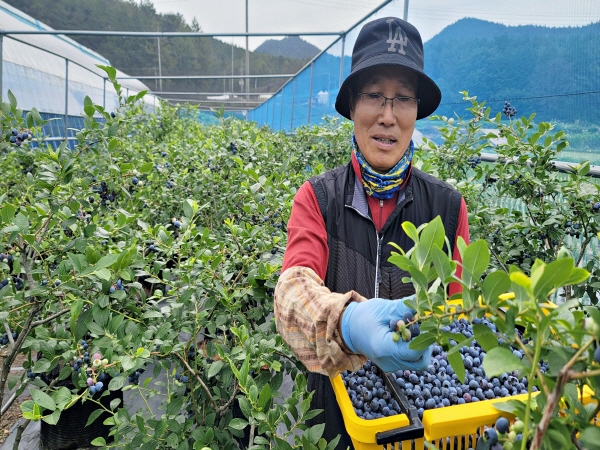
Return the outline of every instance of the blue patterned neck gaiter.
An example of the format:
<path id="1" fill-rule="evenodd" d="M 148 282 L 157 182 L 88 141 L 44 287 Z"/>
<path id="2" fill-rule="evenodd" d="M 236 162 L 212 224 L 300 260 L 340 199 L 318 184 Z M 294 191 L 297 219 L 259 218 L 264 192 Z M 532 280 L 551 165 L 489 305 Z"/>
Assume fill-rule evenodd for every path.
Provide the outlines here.
<path id="1" fill-rule="evenodd" d="M 388 199 L 393 197 L 396 192 L 400 189 L 407 177 L 411 164 L 414 152 L 414 145 L 412 139 L 407 150 L 397 164 L 384 174 L 380 174 L 373 169 L 366 160 L 360 151 L 353 134 L 352 140 L 354 153 L 360 166 L 363 184 L 367 195 L 379 199 Z"/>

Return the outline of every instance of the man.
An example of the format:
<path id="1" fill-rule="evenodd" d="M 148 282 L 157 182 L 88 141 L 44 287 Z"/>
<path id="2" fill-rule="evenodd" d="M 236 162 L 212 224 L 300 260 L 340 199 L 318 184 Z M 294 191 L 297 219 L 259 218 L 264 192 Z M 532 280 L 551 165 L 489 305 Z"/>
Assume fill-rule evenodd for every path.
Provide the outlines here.
<path id="1" fill-rule="evenodd" d="M 391 319 L 400 319 L 408 309 L 402 299 L 414 294 L 413 285 L 401 282 L 407 274 L 389 262 L 392 241 L 407 251 L 413 244 L 400 225 L 406 220 L 418 226 L 441 215 L 455 260 L 460 261 L 455 242 L 459 235 L 469 243 L 467 209 L 461 195 L 449 185 L 412 167 L 413 150 L 412 136 L 416 121 L 433 113 L 441 101 L 441 93 L 435 82 L 423 72 L 423 46 L 418 30 L 402 19 L 387 17 L 367 23 L 360 32 L 353 50 L 351 72 L 342 85 L 336 100 L 336 111 L 355 123 L 350 163 L 312 178 L 301 186 L 295 197 L 288 228 L 288 241 L 281 274 L 275 293 L 275 312 L 278 331 L 309 370 L 308 389 L 315 391 L 311 407 L 325 410 L 310 424 L 326 422 L 324 438 L 331 440 L 338 434 L 343 435 L 337 448 L 344 449 L 352 444 L 342 425 L 343 421 L 329 379 L 344 370 L 355 371 L 369 358 L 385 371 L 426 369 L 430 358 L 430 350 L 416 351 L 409 349 L 406 342 L 393 342 L 389 325 Z"/>

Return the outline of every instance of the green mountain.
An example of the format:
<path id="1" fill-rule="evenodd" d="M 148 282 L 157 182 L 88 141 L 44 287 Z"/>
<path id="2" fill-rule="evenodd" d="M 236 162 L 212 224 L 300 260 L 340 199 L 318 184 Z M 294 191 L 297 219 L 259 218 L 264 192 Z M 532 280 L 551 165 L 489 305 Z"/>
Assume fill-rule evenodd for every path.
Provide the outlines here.
<path id="1" fill-rule="evenodd" d="M 444 94 L 438 113 L 451 116 L 457 111 L 464 115 L 464 104 L 460 91 L 466 91 L 482 100 L 486 100 L 494 114 L 502 109 L 505 100 L 517 108 L 518 115 L 536 112 L 539 120 L 573 122 L 577 120 L 590 123 L 600 123 L 600 26 L 600 22 L 581 27 L 550 28 L 535 26 L 507 26 L 475 19 L 463 19 L 446 28 L 424 44 L 426 72 L 437 82 Z"/>
<path id="2" fill-rule="evenodd" d="M 269 39 L 262 43 L 255 51 L 260 53 L 264 53 L 279 56 L 286 56 L 290 58 L 301 59 L 305 60 L 310 59 L 317 55 L 320 51 L 317 47 L 297 36 L 292 36 L 279 40 Z"/>
<path id="3" fill-rule="evenodd" d="M 189 26 L 181 14 L 158 14 L 150 1 L 118 0 L 6 0 L 7 3 L 55 29 L 186 32 L 201 31 L 196 18 Z M 215 38 L 160 38 L 161 75 L 202 75 L 245 74 L 245 49 L 231 45 Z M 154 38 L 138 38 L 83 36 L 73 36 L 72 38 L 107 58 L 113 66 L 132 76 L 157 75 L 159 71 L 158 52 L 158 40 Z M 296 73 L 308 60 L 273 55 L 257 52 L 250 52 L 250 74 L 267 74 Z M 164 80 L 161 87 L 163 91 L 216 92 L 230 91 L 239 92 L 246 91 L 237 80 L 189 80 Z M 250 91 L 273 92 L 283 84 L 284 79 L 254 79 Z M 159 90 L 159 82 L 145 81 L 152 90 Z"/>

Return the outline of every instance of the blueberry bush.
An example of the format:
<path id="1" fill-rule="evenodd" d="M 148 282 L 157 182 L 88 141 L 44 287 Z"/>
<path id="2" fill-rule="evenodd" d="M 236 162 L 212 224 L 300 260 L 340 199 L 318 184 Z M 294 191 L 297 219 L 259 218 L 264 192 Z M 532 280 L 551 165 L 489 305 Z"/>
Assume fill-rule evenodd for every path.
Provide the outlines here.
<path id="1" fill-rule="evenodd" d="M 306 392 L 306 370 L 278 335 L 272 317 L 273 295 L 286 243 L 286 226 L 295 190 L 311 175 L 347 162 L 352 124 L 331 119 L 321 126 L 300 128 L 291 136 L 223 116 L 216 125 L 202 126 L 194 109 L 163 106 L 151 115 L 141 108 L 139 95 L 124 97 L 113 68 L 103 67 L 120 96 L 120 108 L 109 112 L 85 98 L 85 129 L 77 130 L 74 150 L 64 144 L 55 150 L 41 141 L 42 119 L 34 109 L 24 115 L 12 94 L 0 107 L 0 150 L 4 171 L 0 186 L 0 315 L 4 333 L 1 338 L 0 401 L 6 388 L 17 396 L 29 388 L 32 398 L 21 405 L 24 419 L 56 424 L 64 410 L 84 400 L 99 406 L 87 421 L 103 420 L 110 428 L 110 437 L 95 437 L 92 444 L 104 448 L 133 449 L 332 449 L 336 443 L 322 440 L 323 425 L 309 428 L 303 423 L 320 412 L 309 410 L 311 394 Z M 447 388 L 450 402 L 468 393 L 462 388 L 470 374 L 481 383 L 474 398 L 487 397 L 498 387 L 527 397 L 506 403 L 503 411 L 521 422 L 496 425 L 498 441 L 507 449 L 518 440 L 511 434 L 516 423 L 524 445 L 579 445 L 600 442 L 588 420 L 599 411 L 582 403 L 583 385 L 595 396 L 600 357 L 593 348 L 600 333 L 600 316 L 579 299 L 596 303 L 597 263 L 583 252 L 596 237 L 596 186 L 584 176 L 589 165 L 581 164 L 565 176 L 554 171 L 551 162 L 566 142 L 562 133 L 551 133 L 553 126 L 513 115 L 504 121 L 471 98 L 472 120 L 446 120 L 442 146 L 426 141 L 416 163 L 456 185 L 468 201 L 474 244 L 461 246 L 465 269 L 463 306 L 447 307 L 445 292 L 454 264 L 440 249 L 444 234 L 437 221 L 419 230 L 406 224 L 406 230 L 418 243 L 410 253 L 395 255 L 395 262 L 409 268 L 418 291 L 414 305 L 419 314 L 398 327 L 398 336 L 420 346 L 436 343 L 437 370 L 461 381 Z M 139 410 L 128 409 L 118 397 L 107 406 L 102 400 L 119 390 L 147 405 Z M 398 408 L 378 386 L 376 413 L 394 415 Z M 481 163 L 481 152 L 490 146 L 504 159 L 503 165 Z M 11 365 L 19 353 L 27 358 L 23 376 L 10 376 Z M 539 306 L 556 292 L 568 300 L 556 308 Z M 427 374 L 403 373 L 394 376 L 408 384 Z M 295 380 L 292 393 L 281 391 L 284 375 Z M 482 376 L 468 366 L 485 369 L 487 389 L 482 389 Z M 375 367 L 364 367 L 365 373 L 380 377 Z M 511 291 L 513 298 L 497 297 Z"/>
<path id="2" fill-rule="evenodd" d="M 199 124 L 193 111 L 181 112 L 164 104 L 155 114 L 146 114 L 138 104 L 144 93 L 125 98 L 112 68 L 104 67 L 122 102 L 117 111 L 109 112 L 85 98 L 85 129 L 77 131 L 74 150 L 64 144 L 55 150 L 41 141 L 40 130 L 44 123 L 35 109 L 24 116 L 13 96 L 1 107 L 3 173 L 0 202 L 0 319 L 6 331 L 0 342 L 4 356 L 0 376 L 0 393 L 6 387 L 18 395 L 29 387 L 32 398 L 21 405 L 24 419 L 57 424 L 63 410 L 82 400 L 98 404 L 88 423 L 107 413 L 104 423 L 111 426 L 111 438 L 97 437 L 92 444 L 106 448 L 224 449 L 241 448 L 332 448 L 321 437 L 323 427 L 308 428 L 303 422 L 319 412 L 309 410 L 305 371 L 278 335 L 271 317 L 273 293 L 285 246 L 285 230 L 291 201 L 301 178 L 318 165 L 316 156 L 294 157 L 294 143 L 249 123 L 228 119 L 208 128 Z M 130 412 L 118 398 L 105 407 L 100 400 L 118 389 L 138 398 L 148 407 Z M 17 354 L 26 355 L 25 375 L 9 378 L 10 368 Z M 295 381 L 292 393 L 280 394 L 284 373 Z M 315 141 L 308 130 L 295 144 L 309 147 Z"/>
<path id="3" fill-rule="evenodd" d="M 561 151 L 569 145 L 563 131 L 555 131 L 553 124 L 545 122 L 534 123 L 535 115 L 518 118 L 514 107 L 509 104 L 495 114 L 483 103 L 463 92 L 469 116 L 453 118 L 437 117 L 445 124 L 439 128 L 442 139 L 441 145 L 425 139 L 418 158 L 422 168 L 453 184 L 464 196 L 468 205 L 471 237 L 485 239 L 492 255 L 490 266 L 484 275 L 495 269 L 509 270 L 514 264 L 528 274 L 537 258 L 547 262 L 557 258 L 561 250 L 570 252 L 578 265 L 585 264 L 587 269 L 597 276 L 598 265 L 595 258 L 600 228 L 600 195 L 598 183 L 587 176 L 591 166 L 587 161 L 566 166 L 564 174 L 558 171 L 555 161 L 560 160 Z M 586 293 L 586 299 L 596 305 L 599 284 L 595 282 L 575 289 L 567 288 L 559 294 L 566 299 L 573 297 L 582 298 Z M 497 163 L 486 163 L 481 160 L 482 153 L 496 153 Z"/>

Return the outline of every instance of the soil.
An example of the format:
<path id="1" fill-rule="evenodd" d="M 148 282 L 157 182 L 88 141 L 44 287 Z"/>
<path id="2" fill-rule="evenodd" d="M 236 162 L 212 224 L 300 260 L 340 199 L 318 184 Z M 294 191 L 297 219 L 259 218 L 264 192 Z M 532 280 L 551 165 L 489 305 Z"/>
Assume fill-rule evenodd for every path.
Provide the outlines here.
<path id="1" fill-rule="evenodd" d="M 0 444 L 4 443 L 15 423 L 22 417 L 19 405 L 28 398 L 18 398 L 10 407 L 0 420 Z M 23 355 L 18 355 L 14 362 L 10 373 L 9 378 L 21 375 L 25 371 L 20 369 L 27 358 Z M 11 394 L 6 386 L 4 394 L 4 401 L 7 401 Z M 0 354 L 0 365 L 3 359 Z"/>

